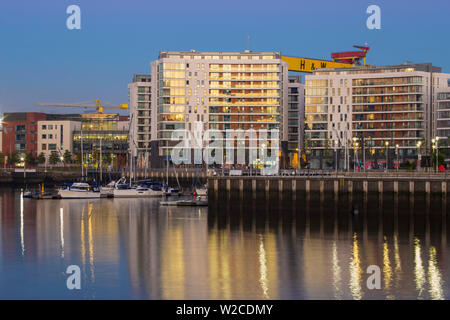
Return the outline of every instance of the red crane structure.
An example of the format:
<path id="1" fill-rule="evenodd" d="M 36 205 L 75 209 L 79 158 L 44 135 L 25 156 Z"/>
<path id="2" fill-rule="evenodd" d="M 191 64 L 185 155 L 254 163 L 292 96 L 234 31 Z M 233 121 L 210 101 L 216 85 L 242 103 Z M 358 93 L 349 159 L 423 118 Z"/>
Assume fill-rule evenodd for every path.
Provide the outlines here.
<path id="1" fill-rule="evenodd" d="M 353 47 L 361 50 L 362 51 L 341 52 L 335 53 L 331 53 L 331 57 L 334 62 L 344 63 L 349 64 L 357 65 L 361 65 L 361 60 L 363 60 L 363 65 L 365 65 L 365 60 L 367 52 L 371 49 L 369 48 L 366 43 L 366 46 L 358 46 L 354 45 Z"/>

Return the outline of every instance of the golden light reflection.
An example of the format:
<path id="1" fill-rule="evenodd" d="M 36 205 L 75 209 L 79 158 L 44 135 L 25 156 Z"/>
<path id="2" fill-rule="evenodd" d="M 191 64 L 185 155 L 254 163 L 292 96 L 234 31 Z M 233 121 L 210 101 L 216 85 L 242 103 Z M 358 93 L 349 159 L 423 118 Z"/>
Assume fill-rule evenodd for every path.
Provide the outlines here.
<path id="1" fill-rule="evenodd" d="M 350 261 L 349 269 L 350 271 L 350 281 L 349 285 L 351 293 L 353 299 L 358 300 L 362 299 L 361 284 L 361 277 L 362 273 L 361 264 L 359 256 L 359 247 L 358 242 L 357 235 L 356 233 L 353 234 L 352 255 Z"/>
<path id="2" fill-rule="evenodd" d="M 23 195 L 23 191 L 22 189 L 20 196 L 20 229 L 21 247 L 21 251 L 23 257 L 25 252 L 24 235 L 24 210 Z"/>
<path id="3" fill-rule="evenodd" d="M 397 285 L 401 280 L 402 278 L 402 270 L 400 254 L 399 255 L 398 236 L 396 235 L 394 235 L 394 251 L 395 267 L 395 271 Z"/>
<path id="4" fill-rule="evenodd" d="M 174 226 L 174 222 L 169 222 L 164 241 L 163 248 L 166 248 L 164 253 L 161 258 L 162 270 L 161 281 L 163 284 L 163 299 L 186 299 L 185 284 L 186 280 L 185 273 L 186 269 L 184 255 L 184 248 L 183 229 L 178 226 Z M 170 216 L 168 220 L 172 220 Z"/>
<path id="5" fill-rule="evenodd" d="M 441 273 L 437 265 L 436 248 L 432 245 L 429 250 L 428 272 L 429 290 L 430 295 L 432 300 L 444 300 L 443 288 L 442 287 L 443 283 Z"/>
<path id="6" fill-rule="evenodd" d="M 332 245 L 333 255 L 332 259 L 333 263 L 333 277 L 334 295 L 335 299 L 342 299 L 342 293 L 340 289 L 341 285 L 341 269 L 339 265 L 339 262 L 337 249 L 337 245 L 336 241 L 333 241 L 333 247 Z"/>
<path id="7" fill-rule="evenodd" d="M 259 249 L 258 253 L 259 253 L 260 276 L 259 282 L 263 291 L 264 298 L 269 299 L 268 291 L 267 278 L 266 254 L 265 252 L 263 240 L 262 235 L 260 235 L 259 243 L 260 241 Z"/>
<path id="8" fill-rule="evenodd" d="M 64 229 L 63 212 L 63 208 L 60 208 L 60 232 L 61 250 L 61 257 L 64 258 Z"/>
<path id="9" fill-rule="evenodd" d="M 422 293 L 424 288 L 425 280 L 425 273 L 424 268 L 422 264 L 421 252 L 420 241 L 417 237 L 414 240 L 414 276 L 416 287 L 417 292 L 418 290 L 418 298 L 421 299 L 422 297 Z"/>
<path id="10" fill-rule="evenodd" d="M 229 267 L 230 255 L 229 240 L 227 231 L 218 231 L 217 229 L 210 233 L 208 241 L 210 250 L 208 259 L 209 261 L 209 269 L 210 277 L 216 281 L 211 281 L 210 287 L 212 296 L 221 299 L 231 299 L 232 297 L 230 269 Z"/>
<path id="11" fill-rule="evenodd" d="M 384 237 L 383 250 L 383 273 L 384 277 L 385 289 L 389 289 L 391 288 L 392 276 L 392 270 L 389 258 L 389 252 L 388 243 L 386 237 Z"/>
<path id="12" fill-rule="evenodd" d="M 88 203 L 88 234 L 89 256 L 89 260 L 91 275 L 91 279 L 93 283 L 95 281 L 94 264 L 94 243 L 93 238 L 92 217 L 93 207 L 92 203 Z"/>

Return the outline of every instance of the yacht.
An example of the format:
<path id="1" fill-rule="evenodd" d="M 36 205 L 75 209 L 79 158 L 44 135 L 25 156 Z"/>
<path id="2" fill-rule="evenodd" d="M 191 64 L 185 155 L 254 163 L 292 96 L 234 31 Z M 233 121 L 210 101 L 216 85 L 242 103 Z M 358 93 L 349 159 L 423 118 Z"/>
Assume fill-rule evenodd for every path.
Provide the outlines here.
<path id="1" fill-rule="evenodd" d="M 63 199 L 91 199 L 100 198 L 100 193 L 98 190 L 94 190 L 88 183 L 80 182 L 76 182 L 78 183 L 74 183 L 69 186 L 59 189 L 58 192 L 59 197 Z"/>
<path id="2" fill-rule="evenodd" d="M 197 196 L 207 196 L 208 194 L 208 190 L 207 185 L 205 185 L 198 187 L 196 186 L 194 190 L 194 195 Z"/>
<path id="3" fill-rule="evenodd" d="M 151 197 L 162 196 L 163 192 L 161 188 L 157 183 L 145 182 L 141 184 L 136 187 L 131 186 L 125 183 L 125 181 L 122 177 L 116 184 L 113 191 L 113 198 L 126 198 L 147 197 Z"/>
<path id="4" fill-rule="evenodd" d="M 105 186 L 100 188 L 101 197 L 105 197 L 109 198 L 114 196 L 114 191 L 116 183 L 115 181 L 112 181 Z"/>

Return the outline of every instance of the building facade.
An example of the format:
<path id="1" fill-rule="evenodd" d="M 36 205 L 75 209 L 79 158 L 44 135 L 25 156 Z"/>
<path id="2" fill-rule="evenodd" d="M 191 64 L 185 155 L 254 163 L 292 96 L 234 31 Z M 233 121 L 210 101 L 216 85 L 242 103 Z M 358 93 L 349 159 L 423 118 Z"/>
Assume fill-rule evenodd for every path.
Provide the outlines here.
<path id="1" fill-rule="evenodd" d="M 38 145 L 38 121 L 46 119 L 46 114 L 42 113 L 28 112 L 23 112 L 19 113 L 5 113 L 2 122 L 2 153 L 8 155 L 16 153 L 21 157 L 25 157 L 25 154 L 30 154 L 34 157 L 37 157 Z"/>
<path id="2" fill-rule="evenodd" d="M 450 162 L 450 102 L 450 91 L 446 92 L 442 92 L 438 93 L 437 103 L 436 120 L 436 136 L 439 137 L 438 145 L 439 151 L 444 153 L 446 163 Z"/>
<path id="3" fill-rule="evenodd" d="M 287 152 L 288 126 L 287 98 L 288 90 L 288 76 L 287 63 L 281 61 L 280 52 L 164 52 L 160 53 L 158 60 L 151 62 L 151 76 L 135 76 L 133 83 L 129 85 L 132 136 L 135 141 L 130 144 L 134 155 L 138 157 L 138 163 L 143 163 L 142 158 L 152 159 L 151 166 L 162 165 L 162 161 L 170 156 L 171 150 L 179 141 L 171 141 L 173 130 L 184 129 L 193 132 L 195 122 L 202 122 L 203 130 L 214 129 L 224 132 L 228 129 L 279 129 L 281 141 Z M 150 153 L 150 158 L 144 154 Z"/>
<path id="4" fill-rule="evenodd" d="M 38 121 L 38 155 L 42 153 L 45 155 L 47 163 L 50 155 L 53 151 L 57 152 L 59 156 L 63 156 L 66 151 L 73 153 L 73 132 L 81 129 L 81 122 L 66 120 L 46 120 L 44 121 Z"/>
<path id="5" fill-rule="evenodd" d="M 129 122 L 127 118 L 116 114 L 81 114 L 81 129 L 73 131 L 73 153 L 77 158 L 81 158 L 81 152 L 83 148 L 84 162 L 94 166 L 98 165 L 101 147 L 104 167 L 108 165 L 114 168 L 120 168 L 126 166 L 129 153 L 128 137 L 129 131 Z"/>
<path id="6" fill-rule="evenodd" d="M 289 76 L 288 83 L 288 125 L 287 123 L 288 131 L 288 148 L 289 162 L 291 167 L 298 168 L 301 155 L 301 150 L 303 149 L 304 127 L 304 85 L 301 81 L 301 76 Z"/>
<path id="7" fill-rule="evenodd" d="M 361 66 L 350 68 L 320 69 L 305 77 L 305 135 L 304 148 L 309 157 L 310 167 L 323 168 L 333 166 L 334 151 L 339 155 L 339 168 L 349 167 L 350 163 L 343 160 L 352 156 L 352 162 L 362 167 L 362 159 L 367 160 L 364 165 L 368 168 L 379 165 L 386 166 L 386 157 L 390 163 L 398 153 L 400 161 L 417 158 L 418 153 L 430 150 L 432 138 L 435 134 L 437 93 L 448 87 L 449 74 L 441 73 L 441 69 L 428 64 L 407 64 L 392 66 Z M 422 150 L 418 151 L 418 144 Z"/>

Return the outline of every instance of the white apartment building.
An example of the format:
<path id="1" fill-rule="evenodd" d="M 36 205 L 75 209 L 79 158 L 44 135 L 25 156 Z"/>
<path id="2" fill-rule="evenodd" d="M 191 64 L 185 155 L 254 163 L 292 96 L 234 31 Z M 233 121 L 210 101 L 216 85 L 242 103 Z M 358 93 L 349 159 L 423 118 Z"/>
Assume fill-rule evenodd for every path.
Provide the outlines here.
<path id="1" fill-rule="evenodd" d="M 47 160 L 52 152 L 55 151 L 61 156 L 63 156 L 66 150 L 73 153 L 73 132 L 81 129 L 81 123 L 76 121 L 64 120 L 48 120 L 46 121 L 38 121 L 38 149 L 37 154 L 45 153 L 44 154 Z"/>
<path id="2" fill-rule="evenodd" d="M 385 163 L 385 152 L 391 154 L 398 153 L 402 160 L 418 157 L 417 143 L 421 141 L 422 154 L 431 148 L 431 138 L 436 135 L 436 117 L 437 93 L 448 88 L 448 81 L 450 74 L 441 73 L 441 69 L 430 64 L 407 64 L 388 66 L 361 66 L 348 68 L 321 69 L 305 77 L 305 150 L 309 155 L 311 168 L 327 167 L 324 161 L 325 156 L 333 155 L 333 150 L 340 150 L 339 154 L 350 153 L 352 148 L 361 158 L 366 157 L 366 168 L 375 158 L 378 163 Z M 339 168 L 345 167 L 341 158 Z M 392 154 L 388 159 L 393 159 Z"/>
<path id="3" fill-rule="evenodd" d="M 288 81 L 288 152 L 291 166 L 298 167 L 298 163 L 301 153 L 304 134 L 304 85 L 301 81 L 301 76 L 289 76 Z M 296 163 L 294 163 L 294 159 L 296 159 Z"/>
<path id="4" fill-rule="evenodd" d="M 204 130 L 211 129 L 223 130 L 232 129 L 280 129 L 281 148 L 287 153 L 288 145 L 288 111 L 287 107 L 288 85 L 288 64 L 282 61 L 279 52 L 197 52 L 192 50 L 188 52 L 168 51 L 160 52 L 159 59 L 151 63 L 151 75 L 136 75 L 129 87 L 132 138 L 131 147 L 140 164 L 150 160 L 152 166 L 162 165 L 161 161 L 169 156 L 173 146 L 180 142 L 171 140 L 172 132 L 177 129 L 186 129 L 193 133 L 195 122 L 202 122 Z"/>
<path id="5" fill-rule="evenodd" d="M 444 152 L 447 162 L 450 161 L 450 100 L 450 90 L 446 92 L 439 92 L 438 94 L 436 116 L 436 136 L 439 137 L 438 144 L 439 150 Z"/>

